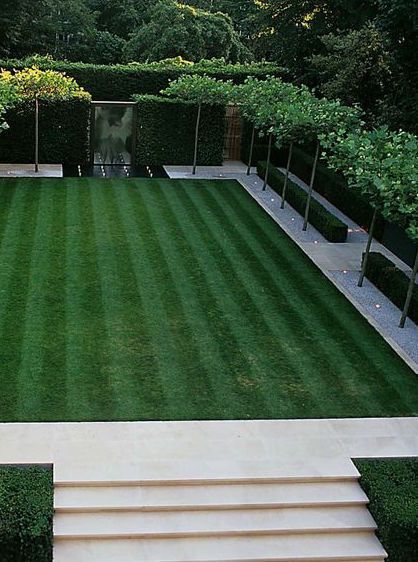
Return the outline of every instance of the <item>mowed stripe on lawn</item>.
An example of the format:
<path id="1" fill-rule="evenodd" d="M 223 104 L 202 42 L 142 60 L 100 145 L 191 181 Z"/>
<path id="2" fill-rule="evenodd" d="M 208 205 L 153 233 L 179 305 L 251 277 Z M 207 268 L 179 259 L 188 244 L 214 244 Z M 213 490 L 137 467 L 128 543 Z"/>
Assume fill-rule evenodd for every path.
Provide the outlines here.
<path id="1" fill-rule="evenodd" d="M 0 421 L 283 418 L 416 415 L 418 411 L 418 378 L 240 186 L 233 181 L 204 181 L 67 179 L 63 180 L 0 180 L 0 375 L 3 387 L 0 396 Z"/>

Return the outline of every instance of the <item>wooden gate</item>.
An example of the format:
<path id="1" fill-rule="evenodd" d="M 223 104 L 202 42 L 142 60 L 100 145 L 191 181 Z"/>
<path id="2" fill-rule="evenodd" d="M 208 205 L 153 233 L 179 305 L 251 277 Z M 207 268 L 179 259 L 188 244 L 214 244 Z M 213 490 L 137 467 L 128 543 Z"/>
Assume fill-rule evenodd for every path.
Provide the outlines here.
<path id="1" fill-rule="evenodd" d="M 229 105 L 226 109 L 226 128 L 224 150 L 224 160 L 241 160 L 241 149 L 242 127 L 242 121 L 237 106 Z"/>

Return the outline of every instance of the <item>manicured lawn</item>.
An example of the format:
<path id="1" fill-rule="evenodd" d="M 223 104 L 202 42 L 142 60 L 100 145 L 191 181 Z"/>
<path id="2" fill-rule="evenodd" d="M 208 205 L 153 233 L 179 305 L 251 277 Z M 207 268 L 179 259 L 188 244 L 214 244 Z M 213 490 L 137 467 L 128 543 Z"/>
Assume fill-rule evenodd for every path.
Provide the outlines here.
<path id="1" fill-rule="evenodd" d="M 0 185 L 0 421 L 285 418 L 418 415 L 418 378 L 236 182 L 148 180 L 1 180 Z"/>

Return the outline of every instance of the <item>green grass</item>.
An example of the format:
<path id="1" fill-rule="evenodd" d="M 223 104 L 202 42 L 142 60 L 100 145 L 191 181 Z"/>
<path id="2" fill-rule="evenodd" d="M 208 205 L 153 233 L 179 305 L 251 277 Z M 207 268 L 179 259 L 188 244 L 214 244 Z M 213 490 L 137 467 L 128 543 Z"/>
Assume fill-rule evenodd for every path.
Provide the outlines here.
<path id="1" fill-rule="evenodd" d="M 111 181 L 109 180 L 4 180 L 0 182 L 0 421 L 286 418 L 418 415 L 418 379 L 397 355 L 236 182 L 145 180 Z"/>

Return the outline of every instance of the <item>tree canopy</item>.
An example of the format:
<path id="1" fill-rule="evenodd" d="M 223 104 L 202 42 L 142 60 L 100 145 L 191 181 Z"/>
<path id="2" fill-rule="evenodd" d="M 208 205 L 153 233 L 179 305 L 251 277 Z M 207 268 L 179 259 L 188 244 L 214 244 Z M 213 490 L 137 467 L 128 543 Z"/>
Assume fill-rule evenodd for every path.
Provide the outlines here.
<path id="1" fill-rule="evenodd" d="M 221 13 L 211 13 L 198 8 L 181 4 L 173 0 L 161 0 L 149 10 L 146 23 L 132 35 L 126 46 L 126 60 L 157 61 L 166 58 L 181 56 L 191 61 L 197 61 L 201 59 L 219 58 L 224 57 L 233 62 L 242 61 L 250 58 L 250 53 L 241 42 L 233 27 L 232 22 L 229 16 Z"/>

